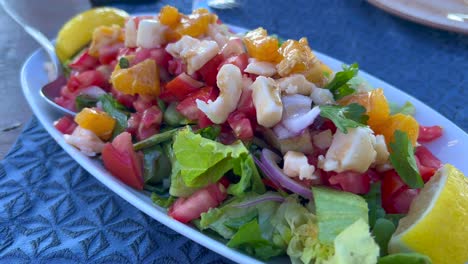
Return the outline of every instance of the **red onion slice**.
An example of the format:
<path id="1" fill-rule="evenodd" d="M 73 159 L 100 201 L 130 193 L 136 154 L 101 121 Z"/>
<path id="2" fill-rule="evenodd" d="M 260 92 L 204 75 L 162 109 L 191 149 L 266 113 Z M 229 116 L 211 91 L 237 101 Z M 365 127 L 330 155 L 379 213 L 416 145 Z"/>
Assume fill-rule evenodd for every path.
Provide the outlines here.
<path id="1" fill-rule="evenodd" d="M 254 206 L 258 204 L 263 202 L 270 201 L 281 203 L 285 201 L 285 198 L 278 194 L 277 194 L 269 193 L 271 194 L 266 194 L 255 197 L 251 199 L 235 205 L 233 205 L 233 207 L 240 208 L 244 208 Z"/>
<path id="2" fill-rule="evenodd" d="M 312 194 L 311 190 L 303 186 L 299 183 L 290 178 L 283 173 L 282 169 L 279 168 L 277 164 L 281 159 L 280 157 L 270 150 L 266 149 L 262 149 L 261 159 L 261 163 L 260 167 L 264 173 L 269 179 L 283 187 L 308 199 L 312 199 Z"/>

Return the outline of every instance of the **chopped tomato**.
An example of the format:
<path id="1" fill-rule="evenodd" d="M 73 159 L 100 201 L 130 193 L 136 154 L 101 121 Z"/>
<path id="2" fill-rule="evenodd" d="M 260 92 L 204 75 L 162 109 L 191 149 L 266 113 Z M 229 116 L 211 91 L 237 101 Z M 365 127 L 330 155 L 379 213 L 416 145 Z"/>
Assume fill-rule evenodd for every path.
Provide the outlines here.
<path id="1" fill-rule="evenodd" d="M 206 84 L 208 86 L 216 86 L 216 79 L 218 71 L 218 66 L 222 63 L 224 59 L 222 55 L 218 54 L 206 63 L 203 67 L 198 70 L 198 74 L 199 74 Z"/>
<path id="2" fill-rule="evenodd" d="M 429 181 L 431 177 L 435 174 L 436 170 L 435 168 L 425 166 L 421 164 L 419 159 L 416 155 L 415 158 L 417 164 L 418 170 L 424 182 L 425 182 Z"/>
<path id="3" fill-rule="evenodd" d="M 156 64 L 161 67 L 167 69 L 169 64 L 169 61 L 172 60 L 172 56 L 163 48 L 157 48 L 149 49 L 141 48 L 135 53 L 135 57 L 132 63 L 136 64 L 145 60 L 149 58 L 155 60 Z"/>
<path id="4" fill-rule="evenodd" d="M 102 73 L 96 70 L 90 70 L 82 72 L 76 75 L 71 76 L 69 80 L 68 81 L 67 86 L 70 92 L 74 92 L 81 89 L 86 88 L 90 86 L 97 86 L 104 89 L 105 91 L 109 86 L 109 84 Z"/>
<path id="5" fill-rule="evenodd" d="M 124 44 L 119 42 L 111 45 L 104 46 L 99 49 L 99 62 L 102 64 L 110 64 L 111 62 L 116 60 L 119 53 L 120 49 L 124 48 Z"/>
<path id="6" fill-rule="evenodd" d="M 254 135 L 251 123 L 244 113 L 237 111 L 233 111 L 229 116 L 227 120 L 234 133 L 234 134 L 238 139 L 245 140 L 251 140 L 254 136 Z"/>
<path id="7" fill-rule="evenodd" d="M 185 73 L 182 73 L 176 77 L 166 84 L 164 92 L 172 95 L 179 101 L 183 100 L 189 94 L 196 91 L 197 90 L 204 85 L 203 84 L 203 83 L 197 81 Z"/>
<path id="8" fill-rule="evenodd" d="M 218 206 L 221 202 L 225 200 L 227 196 L 225 185 L 222 183 L 215 183 L 207 186 L 197 191 L 188 198 L 179 197 L 176 201 L 168 210 L 168 215 L 182 223 L 187 223 L 195 219 L 199 218 L 202 213 L 207 212 L 210 208 L 214 208 Z"/>
<path id="9" fill-rule="evenodd" d="M 136 51 L 136 48 L 132 48 L 126 47 L 121 49 L 120 49 L 117 57 L 119 58 L 123 56 L 134 55 Z"/>
<path id="10" fill-rule="evenodd" d="M 111 92 L 113 97 L 120 103 L 126 107 L 128 108 L 132 107 L 134 102 L 136 101 L 138 97 L 135 95 L 131 95 L 125 94 L 113 88 L 111 88 Z"/>
<path id="11" fill-rule="evenodd" d="M 429 142 L 434 140 L 442 136 L 443 131 L 442 127 L 438 126 L 422 126 L 420 125 L 419 127 L 418 142 Z"/>
<path id="12" fill-rule="evenodd" d="M 168 72 L 173 75 L 179 75 L 184 72 L 186 72 L 186 65 L 179 59 L 173 59 L 168 61 Z"/>
<path id="13" fill-rule="evenodd" d="M 201 111 L 199 111 L 198 116 L 198 126 L 200 129 L 205 128 L 214 124 L 206 115 L 206 114 Z"/>
<path id="14" fill-rule="evenodd" d="M 99 64 L 99 60 L 88 53 L 88 49 L 87 49 L 71 63 L 68 66 L 72 69 L 81 72 L 88 70 L 95 69 Z"/>
<path id="15" fill-rule="evenodd" d="M 151 107 L 154 105 L 158 104 L 157 103 L 156 98 L 155 100 L 153 96 L 138 95 L 136 101 L 135 99 L 132 103 L 133 106 L 137 112 L 142 112 Z"/>
<path id="16" fill-rule="evenodd" d="M 203 114 L 198 108 L 196 102 L 197 99 L 206 102 L 211 99 L 212 100 L 216 100 L 218 91 L 212 87 L 204 87 L 191 94 L 177 105 L 176 110 L 178 111 L 187 118 L 191 120 L 197 120 L 201 112 Z"/>
<path id="17" fill-rule="evenodd" d="M 240 70 L 242 74 L 249 63 L 248 61 L 248 57 L 247 53 L 242 53 L 242 54 L 235 56 L 230 57 L 228 58 L 218 66 L 218 70 L 219 69 L 225 64 L 232 64 L 236 66 L 240 69 Z"/>
<path id="18" fill-rule="evenodd" d="M 253 103 L 252 94 L 252 90 L 248 89 L 244 89 L 239 100 L 237 108 L 237 111 L 244 113 L 250 120 L 255 121 L 256 119 L 256 111 L 255 107 Z"/>
<path id="19" fill-rule="evenodd" d="M 143 168 L 141 158 L 134 150 L 131 139 L 131 135 L 127 132 L 123 132 L 114 139 L 112 143 L 107 143 L 104 147 L 102 153 L 102 157 L 104 165 L 112 174 L 126 184 L 134 188 L 141 190 L 143 189 Z"/>
<path id="20" fill-rule="evenodd" d="M 55 128 L 64 134 L 72 134 L 74 130 L 77 126 L 78 125 L 74 122 L 73 117 L 66 115 L 61 118 L 54 123 Z"/>
<path id="21" fill-rule="evenodd" d="M 365 194 L 369 192 L 370 188 L 370 181 L 371 179 L 369 173 L 360 173 L 349 171 L 345 171 L 331 176 L 328 180 L 331 185 L 339 185 L 343 191 L 345 191 L 357 194 Z"/>
<path id="22" fill-rule="evenodd" d="M 397 214 L 408 213 L 409 208 L 411 203 L 418 193 L 418 190 L 414 189 L 410 189 L 401 179 L 399 175 L 393 170 L 391 170 L 384 173 L 383 178 L 381 185 L 382 205 L 385 211 L 392 214 L 395 213 Z"/>
<path id="23" fill-rule="evenodd" d="M 416 148 L 415 155 L 419 160 L 422 166 L 423 165 L 424 166 L 433 168 L 438 169 L 443 166 L 442 162 L 436 157 L 431 153 L 431 151 L 424 146 L 420 146 Z"/>

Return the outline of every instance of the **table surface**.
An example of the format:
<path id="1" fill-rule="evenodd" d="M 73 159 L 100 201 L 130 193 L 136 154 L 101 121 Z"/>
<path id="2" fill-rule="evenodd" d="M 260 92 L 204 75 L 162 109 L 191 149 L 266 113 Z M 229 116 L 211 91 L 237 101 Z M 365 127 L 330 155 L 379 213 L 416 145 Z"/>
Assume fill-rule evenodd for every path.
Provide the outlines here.
<path id="1" fill-rule="evenodd" d="M 37 260 L 45 261 L 65 259 L 71 262 L 129 262 L 153 262 L 178 263 L 185 262 L 210 263 L 228 262 L 215 254 L 176 234 L 143 214 L 112 193 L 82 169 L 49 138 L 36 119 L 32 119 L 13 148 L 0 165 L 0 241 L 9 241 L 0 246 L 0 262 L 15 263 Z M 359 62 L 360 68 L 390 83 L 423 101 L 452 120 L 464 130 L 468 131 L 467 107 L 468 103 L 468 36 L 432 29 L 406 21 L 383 12 L 364 1 L 320 0 L 271 1 L 267 6 L 261 0 L 239 0 L 243 8 L 217 12 L 224 22 L 248 28 L 263 26 L 271 32 L 286 38 L 299 38 L 305 35 L 313 48 L 348 63 Z M 19 83 L 19 70 L 24 60 L 37 46 L 0 8 L 0 51 L 4 58 L 0 62 L 0 75 L 4 81 L 0 82 L 1 113 L 0 130 L 18 123 L 24 124 L 32 115 L 22 95 Z M 87 2 L 78 0 L 67 1 L 67 7 L 58 8 L 61 0 L 38 1 L 15 0 L 23 12 L 32 12 L 27 17 L 37 22 L 48 36 L 53 36 L 63 21 L 73 13 L 86 8 Z M 19 127 L 6 132 L 0 132 L 0 158 L 6 152 L 21 131 Z M 130 12 L 156 11 L 162 6 L 173 1 L 161 0 L 152 5 L 138 6 L 122 4 L 118 5 Z M 191 1 L 177 1 L 180 11 L 190 12 Z M 37 7 L 31 7 L 32 3 L 40 3 Z M 49 9 L 51 5 L 57 8 Z"/>

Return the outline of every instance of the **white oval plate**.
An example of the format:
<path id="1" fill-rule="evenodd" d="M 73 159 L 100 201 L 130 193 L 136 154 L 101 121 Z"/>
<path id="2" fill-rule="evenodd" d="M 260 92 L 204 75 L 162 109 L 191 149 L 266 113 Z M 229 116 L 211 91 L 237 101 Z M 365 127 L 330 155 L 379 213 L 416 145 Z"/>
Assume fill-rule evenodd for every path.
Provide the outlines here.
<path id="1" fill-rule="evenodd" d="M 99 160 L 89 158 L 76 149 L 65 142 L 61 133 L 54 128 L 53 122 L 63 115 L 48 104 L 39 94 L 41 87 L 48 82 L 46 73 L 44 69 L 44 63 L 49 59 L 43 50 L 36 50 L 27 60 L 24 64 L 21 71 L 21 82 L 23 92 L 32 110 L 44 127 L 57 143 L 87 171 L 102 183 L 125 200 L 161 223 L 181 234 L 206 247 L 234 261 L 241 263 L 261 263 L 261 262 L 240 252 L 227 247 L 223 242 L 210 237 L 187 225 L 181 223 L 167 216 L 165 210 L 154 205 L 149 197 L 148 193 L 136 191 L 122 183 L 106 171 Z M 388 99 L 393 102 L 403 104 L 407 101 L 412 102 L 417 109 L 416 118 L 422 125 L 441 125 L 444 129 L 444 136 L 433 143 L 426 145 L 445 163 L 451 163 L 468 175 L 468 135 L 449 120 L 418 100 L 379 79 L 360 70 L 360 75 L 366 79 L 375 87 L 382 87 Z M 316 51 L 317 56 L 334 70 L 340 70 L 342 62 Z M 239 28 L 232 28 L 237 32 L 244 31 Z"/>

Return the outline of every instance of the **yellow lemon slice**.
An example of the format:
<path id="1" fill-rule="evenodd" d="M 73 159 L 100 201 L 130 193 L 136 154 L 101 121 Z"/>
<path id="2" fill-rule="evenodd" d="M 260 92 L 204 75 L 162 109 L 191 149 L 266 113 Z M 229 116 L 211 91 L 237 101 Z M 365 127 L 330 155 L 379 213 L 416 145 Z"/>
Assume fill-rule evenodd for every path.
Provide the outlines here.
<path id="1" fill-rule="evenodd" d="M 91 41 L 92 36 L 94 29 L 100 26 L 105 26 L 116 25 L 123 26 L 128 15 L 125 11 L 119 9 L 106 7 L 101 7 L 88 10 L 75 16 L 66 23 L 63 26 L 60 30 L 57 37 L 55 50 L 61 62 L 63 62 L 69 59 L 77 53 Z"/>
<path id="2" fill-rule="evenodd" d="M 430 257 L 434 264 L 443 263 L 451 264 L 464 263 L 468 261 L 468 180 L 461 172 L 451 165 L 447 164 L 436 173 L 420 192 L 411 205 L 408 215 L 401 219 L 397 229 L 389 242 L 389 253 L 406 252 L 418 252 L 426 255 Z"/>

